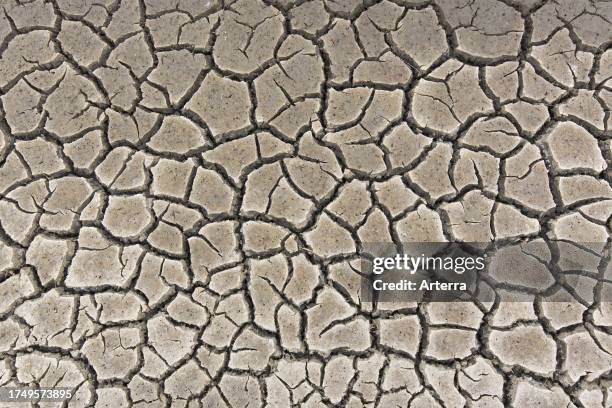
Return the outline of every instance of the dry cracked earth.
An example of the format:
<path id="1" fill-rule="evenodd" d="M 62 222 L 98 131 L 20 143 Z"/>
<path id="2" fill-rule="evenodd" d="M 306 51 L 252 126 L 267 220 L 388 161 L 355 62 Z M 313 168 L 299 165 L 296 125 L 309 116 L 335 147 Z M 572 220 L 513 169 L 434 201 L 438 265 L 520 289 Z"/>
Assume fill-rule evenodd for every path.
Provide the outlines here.
<path id="1" fill-rule="evenodd" d="M 494 302 L 416 303 L 367 303 L 360 300 L 360 252 L 366 242 L 451 241 L 508 241 L 549 238 L 600 243 L 609 254 L 611 223 L 612 2 L 593 0 L 311 0 L 209 0 L 0 0 L 0 385 L 5 386 L 71 387 L 76 391 L 71 401 L 31 403 L 35 406 L 110 407 L 592 407 L 612 406 L 612 305 L 601 296 L 611 276 L 587 275 L 585 297 L 569 289 L 571 300 L 555 302 L 538 295 L 533 302 L 512 302 L 512 290 L 498 293 Z M 29 405 L 0 402 L 3 407 Z"/>

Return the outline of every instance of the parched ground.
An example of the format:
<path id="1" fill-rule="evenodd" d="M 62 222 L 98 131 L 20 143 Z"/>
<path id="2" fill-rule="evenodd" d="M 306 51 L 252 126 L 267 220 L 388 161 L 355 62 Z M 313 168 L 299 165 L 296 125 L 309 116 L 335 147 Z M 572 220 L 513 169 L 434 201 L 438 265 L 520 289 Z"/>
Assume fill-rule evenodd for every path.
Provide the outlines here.
<path id="1" fill-rule="evenodd" d="M 479 241 L 551 238 L 602 243 L 609 258 L 600 262 L 599 271 L 609 266 L 611 215 L 612 2 L 601 0 L 311 0 L 208 0 L 0 0 L 0 385 L 76 387 L 75 397 L 68 403 L 40 403 L 40 407 L 462 407 L 612 407 L 612 306 L 602 300 L 611 277 L 594 274 L 574 301 L 515 303 L 511 291 L 498 294 L 494 303 L 365 303 L 360 301 L 360 252 L 366 242 Z"/>

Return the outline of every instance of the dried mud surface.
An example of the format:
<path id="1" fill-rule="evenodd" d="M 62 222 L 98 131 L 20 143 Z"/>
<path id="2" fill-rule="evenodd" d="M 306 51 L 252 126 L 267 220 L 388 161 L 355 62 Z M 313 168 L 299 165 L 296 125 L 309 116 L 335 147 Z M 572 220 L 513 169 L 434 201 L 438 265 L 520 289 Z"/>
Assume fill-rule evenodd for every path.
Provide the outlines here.
<path id="1" fill-rule="evenodd" d="M 479 241 L 543 237 L 609 243 L 611 207 L 612 2 L 592 0 L 367 0 L 242 0 L 234 2 L 183 0 L 0 0 L 0 385 L 76 387 L 75 397 L 67 403 L 40 403 L 35 406 L 106 407 L 564 407 L 612 407 L 612 308 L 597 295 L 568 302 L 513 303 L 501 293 L 494 303 L 362 303 L 359 294 L 359 253 L 364 242 Z"/>

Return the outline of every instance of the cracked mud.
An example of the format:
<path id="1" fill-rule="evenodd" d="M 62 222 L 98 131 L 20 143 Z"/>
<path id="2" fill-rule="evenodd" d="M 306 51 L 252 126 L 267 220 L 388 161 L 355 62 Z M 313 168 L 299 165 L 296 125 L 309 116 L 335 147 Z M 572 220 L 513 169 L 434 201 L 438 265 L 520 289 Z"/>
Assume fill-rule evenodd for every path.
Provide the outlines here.
<path id="1" fill-rule="evenodd" d="M 609 252 L 611 223 L 612 2 L 592 0 L 364 0 L 241 0 L 237 1 L 155 0 L 0 0 L 0 386 L 74 387 L 76 393 L 70 402 L 33 404 L 42 407 L 476 407 L 612 407 L 612 307 L 595 294 L 589 300 L 512 302 L 512 292 L 500 293 L 494 303 L 362 303 L 359 294 L 360 253 L 364 242 L 479 241 L 550 238 L 601 242 Z M 611 290 L 599 280 L 595 291 Z"/>

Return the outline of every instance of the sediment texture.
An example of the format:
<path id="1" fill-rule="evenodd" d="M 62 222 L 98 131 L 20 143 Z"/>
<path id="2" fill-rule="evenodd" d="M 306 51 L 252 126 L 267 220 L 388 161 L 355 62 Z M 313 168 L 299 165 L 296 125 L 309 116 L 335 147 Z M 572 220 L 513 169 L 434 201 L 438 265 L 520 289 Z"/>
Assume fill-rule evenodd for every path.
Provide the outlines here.
<path id="1" fill-rule="evenodd" d="M 612 3 L 604 1 L 470 0 L 299 1 L 279 0 L 201 1 L 189 0 L 0 0 L 0 385 L 76 386 L 70 407 L 395 407 L 610 406 L 612 402 L 612 307 L 595 296 L 564 302 L 513 303 L 502 292 L 495 303 L 394 303 L 375 305 L 359 301 L 359 253 L 364 242 L 471 241 L 546 237 L 607 243 L 610 235 L 610 136 L 612 97 Z"/>

